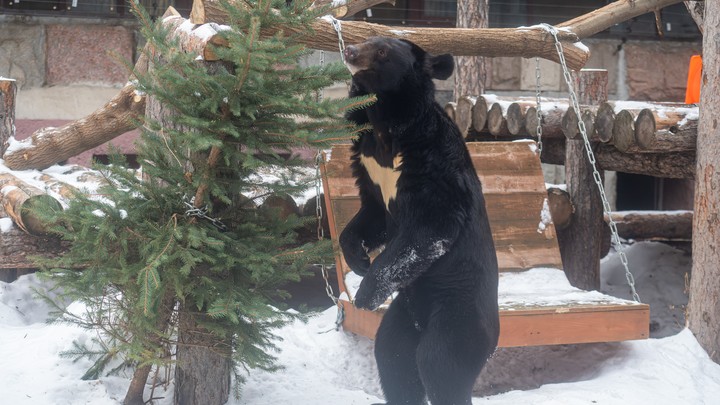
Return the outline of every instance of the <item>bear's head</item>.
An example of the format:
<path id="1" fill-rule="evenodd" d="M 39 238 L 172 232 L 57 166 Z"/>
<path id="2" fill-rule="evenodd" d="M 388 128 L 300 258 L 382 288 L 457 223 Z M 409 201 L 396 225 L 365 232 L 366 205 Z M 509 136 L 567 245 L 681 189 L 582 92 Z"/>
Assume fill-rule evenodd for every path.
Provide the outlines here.
<path id="1" fill-rule="evenodd" d="M 372 37 L 362 43 L 346 47 L 344 51 L 345 62 L 353 76 L 353 80 L 362 86 L 366 91 L 374 93 L 398 90 L 402 83 L 409 78 L 415 78 L 420 80 L 433 78 L 445 80 L 452 74 L 454 67 L 453 57 L 449 54 L 432 56 L 420 47 L 407 40 L 384 37 Z"/>

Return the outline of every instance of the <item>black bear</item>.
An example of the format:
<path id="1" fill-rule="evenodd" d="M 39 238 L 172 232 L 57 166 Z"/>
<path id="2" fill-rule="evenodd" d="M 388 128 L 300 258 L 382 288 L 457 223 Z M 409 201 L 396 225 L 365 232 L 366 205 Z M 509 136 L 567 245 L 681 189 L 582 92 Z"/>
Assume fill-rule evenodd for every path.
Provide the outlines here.
<path id="1" fill-rule="evenodd" d="M 399 292 L 384 316 L 376 336 L 375 353 L 382 387 L 388 405 L 425 404 L 427 397 L 433 405 L 471 405 L 472 387 L 484 364 L 496 348 L 499 331 L 497 291 L 498 279 L 497 260 L 480 183 L 460 131 L 435 101 L 433 78 L 447 79 L 453 71 L 452 55 L 431 56 L 418 46 L 406 40 L 376 37 L 344 50 L 345 63 L 353 74 L 350 97 L 374 93 L 378 101 L 369 107 L 348 114 L 348 118 L 358 124 L 371 123 L 372 129 L 363 133 L 353 144 L 352 168 L 361 197 L 361 208 L 340 235 L 340 245 L 347 263 L 353 271 L 364 276 L 354 301 L 358 308 L 377 309 L 394 291 Z M 371 264 L 367 253 L 383 247 L 382 251 Z"/>

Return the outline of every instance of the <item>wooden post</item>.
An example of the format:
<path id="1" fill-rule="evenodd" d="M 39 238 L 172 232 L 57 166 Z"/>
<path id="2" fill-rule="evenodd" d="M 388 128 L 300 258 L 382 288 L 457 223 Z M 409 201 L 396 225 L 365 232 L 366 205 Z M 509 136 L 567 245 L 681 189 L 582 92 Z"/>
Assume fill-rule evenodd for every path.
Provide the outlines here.
<path id="1" fill-rule="evenodd" d="M 567 189 L 575 210 L 572 221 L 562 230 L 558 229 L 558 237 L 564 269 L 571 285 L 588 290 L 597 290 L 600 286 L 599 274 L 604 222 L 602 203 L 599 192 L 593 180 L 593 169 L 587 157 L 583 140 L 567 139 L 566 144 L 565 169 Z M 596 105 L 607 100 L 607 88 L 608 78 L 606 70 L 582 70 L 573 74 L 574 83 L 579 103 L 583 105 Z"/>
<path id="2" fill-rule="evenodd" d="M 688 309 L 688 326 L 713 361 L 720 364 L 720 265 L 720 249 L 718 245 L 720 238 L 720 153 L 720 126 L 718 120 L 720 113 L 720 90 L 717 85 L 720 78 L 720 1 L 708 1 L 705 5 L 703 49 L 703 73 L 697 142 L 697 159 L 695 183 L 692 259 L 692 271 Z"/>
<path id="3" fill-rule="evenodd" d="M 15 80 L 0 77 L 0 158 L 3 156 L 9 145 L 9 139 L 14 136 L 14 132 L 15 126 L 14 122 L 15 118 L 15 103 L 17 88 Z"/>

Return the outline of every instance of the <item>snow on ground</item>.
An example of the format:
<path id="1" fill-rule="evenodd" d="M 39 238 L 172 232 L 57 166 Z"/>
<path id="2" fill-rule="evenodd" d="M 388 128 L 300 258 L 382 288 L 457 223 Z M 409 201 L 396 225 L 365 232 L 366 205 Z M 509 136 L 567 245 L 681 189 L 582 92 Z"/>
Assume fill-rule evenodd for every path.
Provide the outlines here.
<path id="1" fill-rule="evenodd" d="M 713 363 L 697 342 L 690 331 L 682 328 L 681 313 L 672 312 L 688 301 L 684 291 L 684 275 L 690 268 L 688 254 L 663 244 L 645 242 L 634 244 L 626 250 L 642 299 L 649 303 L 657 331 L 671 335 L 665 338 L 613 343 L 500 349 L 489 362 L 476 387 L 477 396 L 472 403 L 505 405 L 528 404 L 546 405 L 565 404 L 715 404 L 720 396 L 720 365 Z M 89 341 L 95 334 L 68 325 L 43 323 L 50 309 L 34 296 L 33 288 L 45 287 L 34 275 L 27 275 L 12 283 L 0 283 L 0 393 L 0 404 L 121 404 L 130 377 L 129 372 L 92 381 L 79 380 L 90 364 L 86 359 L 76 362 L 59 356 L 60 352 L 70 349 L 73 340 Z M 365 405 L 381 401 L 382 397 L 377 378 L 370 340 L 334 330 L 335 308 L 330 308 L 305 323 L 297 322 L 276 331 L 282 338 L 277 356 L 284 369 L 274 373 L 254 372 L 249 376 L 240 400 L 231 399 L 229 404 L 258 405 Z M 628 298 L 627 289 L 617 255 L 612 254 L 603 260 L 603 290 Z M 155 391 L 156 405 L 172 404 L 171 393 Z"/>

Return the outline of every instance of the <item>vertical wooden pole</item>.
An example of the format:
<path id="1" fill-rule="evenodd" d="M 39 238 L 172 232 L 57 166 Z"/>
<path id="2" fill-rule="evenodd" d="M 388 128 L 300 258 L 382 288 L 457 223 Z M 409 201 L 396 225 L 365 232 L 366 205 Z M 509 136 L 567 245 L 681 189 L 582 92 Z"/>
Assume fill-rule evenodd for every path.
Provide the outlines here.
<path id="1" fill-rule="evenodd" d="M 567 139 L 566 144 L 565 169 L 567 190 L 575 210 L 572 220 L 566 228 L 558 231 L 558 237 L 564 269 L 571 285 L 587 290 L 597 290 L 600 286 L 600 262 L 602 251 L 602 243 L 604 232 L 603 209 L 599 191 L 593 179 L 593 170 L 587 156 L 583 140 L 575 140 Z M 574 85 L 580 105 L 596 105 L 607 100 L 607 88 L 608 78 L 606 70 L 583 70 L 573 74 Z"/>
<path id="2" fill-rule="evenodd" d="M 720 1 L 708 1 L 705 5 L 703 48 L 703 65 L 701 95 L 699 111 L 695 184 L 691 279 L 688 309 L 688 325 L 700 344 L 715 362 L 720 363 L 720 194 L 720 90 L 717 85 L 720 80 Z"/>
<path id="3" fill-rule="evenodd" d="M 9 143 L 9 139 L 15 135 L 15 102 L 17 89 L 15 80 L 0 77 L 0 157 L 1 159 L 7 149 Z"/>

